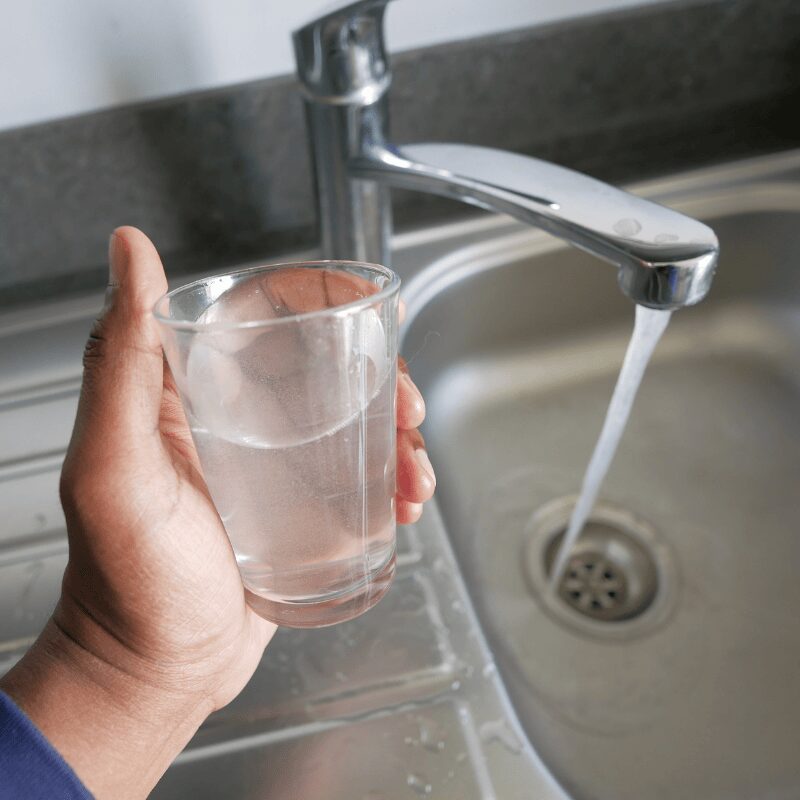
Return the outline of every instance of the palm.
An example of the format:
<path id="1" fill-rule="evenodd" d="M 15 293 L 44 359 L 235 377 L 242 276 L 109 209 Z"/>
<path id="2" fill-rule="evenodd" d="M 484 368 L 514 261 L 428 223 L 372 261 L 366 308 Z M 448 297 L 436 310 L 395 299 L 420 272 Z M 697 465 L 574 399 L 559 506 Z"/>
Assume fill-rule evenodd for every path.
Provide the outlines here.
<path id="1" fill-rule="evenodd" d="M 154 490 L 164 486 L 168 474 L 175 489 L 173 496 L 160 504 L 166 530 L 174 532 L 171 540 L 160 536 L 155 543 L 159 552 L 153 554 L 155 559 L 169 574 L 157 578 L 157 587 L 170 589 L 155 617 L 160 621 L 156 641 L 169 653 L 185 653 L 189 647 L 213 662 L 229 660 L 240 665 L 221 689 L 226 698 L 221 704 L 237 694 L 252 673 L 276 627 L 256 614 L 246 603 L 236 560 L 222 523 L 208 492 L 174 381 L 166 365 L 159 427 L 164 451 L 163 475 L 154 475 Z"/>
<path id="2" fill-rule="evenodd" d="M 225 531 L 205 484 L 174 381 L 165 365 L 157 431 L 142 429 L 123 459 L 117 452 L 104 469 L 92 469 L 91 496 L 76 505 L 65 501 L 70 530 L 71 552 L 64 585 L 64 602 L 71 599 L 88 612 L 142 664 L 155 665 L 162 678 L 175 679 L 208 689 L 214 707 L 222 707 L 239 692 L 252 674 L 276 627 L 253 612 L 246 604 L 236 561 Z M 74 458 L 90 465 L 94 455 L 79 445 Z M 88 573 L 96 579 L 90 583 L 83 580 Z"/>

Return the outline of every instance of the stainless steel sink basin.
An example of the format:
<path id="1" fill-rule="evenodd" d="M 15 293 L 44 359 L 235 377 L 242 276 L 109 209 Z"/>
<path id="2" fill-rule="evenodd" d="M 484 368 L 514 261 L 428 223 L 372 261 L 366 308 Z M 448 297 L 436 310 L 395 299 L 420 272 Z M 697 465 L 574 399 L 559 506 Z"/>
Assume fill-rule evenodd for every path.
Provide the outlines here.
<path id="1" fill-rule="evenodd" d="M 718 277 L 707 302 L 676 314 L 645 381 L 627 432 L 562 602 L 543 593 L 554 545 L 596 437 L 631 328 L 634 308 L 615 285 L 613 269 L 503 217 L 475 218 L 395 237 L 394 263 L 404 280 L 409 312 L 403 349 L 428 400 L 427 438 L 439 479 L 438 497 L 417 525 L 400 531 L 397 580 L 386 599 L 367 615 L 326 631 L 280 631 L 244 693 L 205 724 L 152 794 L 160 800 L 238 798 L 253 800 L 414 800 L 557 800 L 567 792 L 578 800 L 756 800 L 800 797 L 800 624 L 800 490 L 800 152 L 703 171 L 638 188 L 641 192 L 712 223 L 723 246 Z M 77 404 L 83 342 L 102 299 L 97 295 L 4 314 L 0 332 L 0 674 L 20 657 L 43 626 L 58 596 L 67 550 L 57 492 L 58 473 Z"/>
<path id="2" fill-rule="evenodd" d="M 644 187 L 644 193 L 711 224 L 721 241 L 720 267 L 709 298 L 697 307 L 677 312 L 647 373 L 627 432 L 602 493 L 610 528 L 640 530 L 654 576 L 654 598 L 644 610 L 605 620 L 545 594 L 548 545 L 560 526 L 592 450 L 632 327 L 633 307 L 616 287 L 613 272 L 588 256 L 513 223 L 498 222 L 481 242 L 450 254 L 415 276 L 406 288 L 410 314 L 402 347 L 428 403 L 427 441 L 439 478 L 438 505 L 469 592 L 519 719 L 533 747 L 572 797 L 589 800 L 733 800 L 800 797 L 800 623 L 800 158 L 790 154 Z M 609 541 L 594 558 L 619 556 L 620 541 Z"/>

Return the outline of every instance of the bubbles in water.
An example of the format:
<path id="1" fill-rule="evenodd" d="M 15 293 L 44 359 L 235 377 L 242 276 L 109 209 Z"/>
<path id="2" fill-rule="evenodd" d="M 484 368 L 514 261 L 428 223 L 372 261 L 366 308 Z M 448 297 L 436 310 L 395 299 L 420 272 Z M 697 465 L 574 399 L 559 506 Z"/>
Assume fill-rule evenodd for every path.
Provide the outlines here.
<path id="1" fill-rule="evenodd" d="M 570 554 L 594 506 L 601 486 L 610 466 L 629 418 L 632 406 L 649 360 L 669 321 L 672 312 L 651 309 L 637 305 L 634 329 L 612 397 L 601 432 L 584 476 L 580 496 L 571 516 L 568 528 L 554 562 L 550 577 L 550 590 L 554 591 L 559 583 Z"/>

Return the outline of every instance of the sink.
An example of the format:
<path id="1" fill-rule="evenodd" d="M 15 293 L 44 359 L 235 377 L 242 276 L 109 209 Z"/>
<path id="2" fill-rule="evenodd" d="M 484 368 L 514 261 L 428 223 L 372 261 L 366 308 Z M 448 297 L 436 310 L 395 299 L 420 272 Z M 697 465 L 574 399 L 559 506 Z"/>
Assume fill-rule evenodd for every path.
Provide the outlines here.
<path id="1" fill-rule="evenodd" d="M 800 768 L 796 744 L 800 721 L 800 535 L 800 415 L 800 157 L 800 152 L 723 166 L 636 187 L 637 191 L 707 221 L 719 235 L 723 254 L 712 294 L 699 306 L 677 312 L 651 365 L 575 569 L 577 582 L 620 593 L 614 603 L 588 614 L 545 593 L 547 566 L 600 427 L 633 322 L 633 308 L 614 283 L 614 269 L 504 217 L 474 216 L 395 237 L 393 254 L 408 306 L 402 349 L 429 403 L 426 435 L 439 480 L 438 493 L 418 524 L 399 530 L 397 580 L 384 601 L 363 617 L 325 631 L 280 630 L 243 694 L 208 720 L 152 793 L 161 800 L 225 797 L 324 800 L 436 798 L 466 800 L 645 799 L 751 800 L 800 797 Z M 6 313 L 0 321 L 0 503 L 0 674 L 19 658 L 43 627 L 57 599 L 68 547 L 56 488 L 77 404 L 83 342 L 102 299 L 100 293 Z"/>
<path id="2" fill-rule="evenodd" d="M 800 796 L 797 732 L 800 728 L 800 412 L 800 157 L 786 154 L 651 184 L 639 191 L 713 226 L 721 243 L 718 277 L 706 302 L 676 313 L 649 367 L 619 451 L 603 489 L 597 527 L 636 532 L 649 558 L 654 597 L 645 609 L 608 619 L 588 616 L 545 591 L 547 563 L 598 435 L 633 324 L 633 307 L 616 286 L 612 269 L 535 231 L 498 218 L 477 242 L 450 252 L 413 276 L 405 291 L 409 311 L 402 348 L 429 407 L 425 433 L 438 478 L 438 507 L 474 607 L 521 725 L 532 747 L 571 797 L 589 800 L 788 798 Z M 613 559 L 619 540 L 597 546 Z"/>

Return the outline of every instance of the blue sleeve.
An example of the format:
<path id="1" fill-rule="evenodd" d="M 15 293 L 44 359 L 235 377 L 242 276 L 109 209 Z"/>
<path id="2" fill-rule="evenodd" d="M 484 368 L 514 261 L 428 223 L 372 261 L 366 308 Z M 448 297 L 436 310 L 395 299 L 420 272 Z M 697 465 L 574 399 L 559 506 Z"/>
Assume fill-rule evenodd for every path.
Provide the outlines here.
<path id="1" fill-rule="evenodd" d="M 6 694 L 0 691 L 0 800 L 92 800 L 92 797 L 68 765 L 32 722 Z"/>

